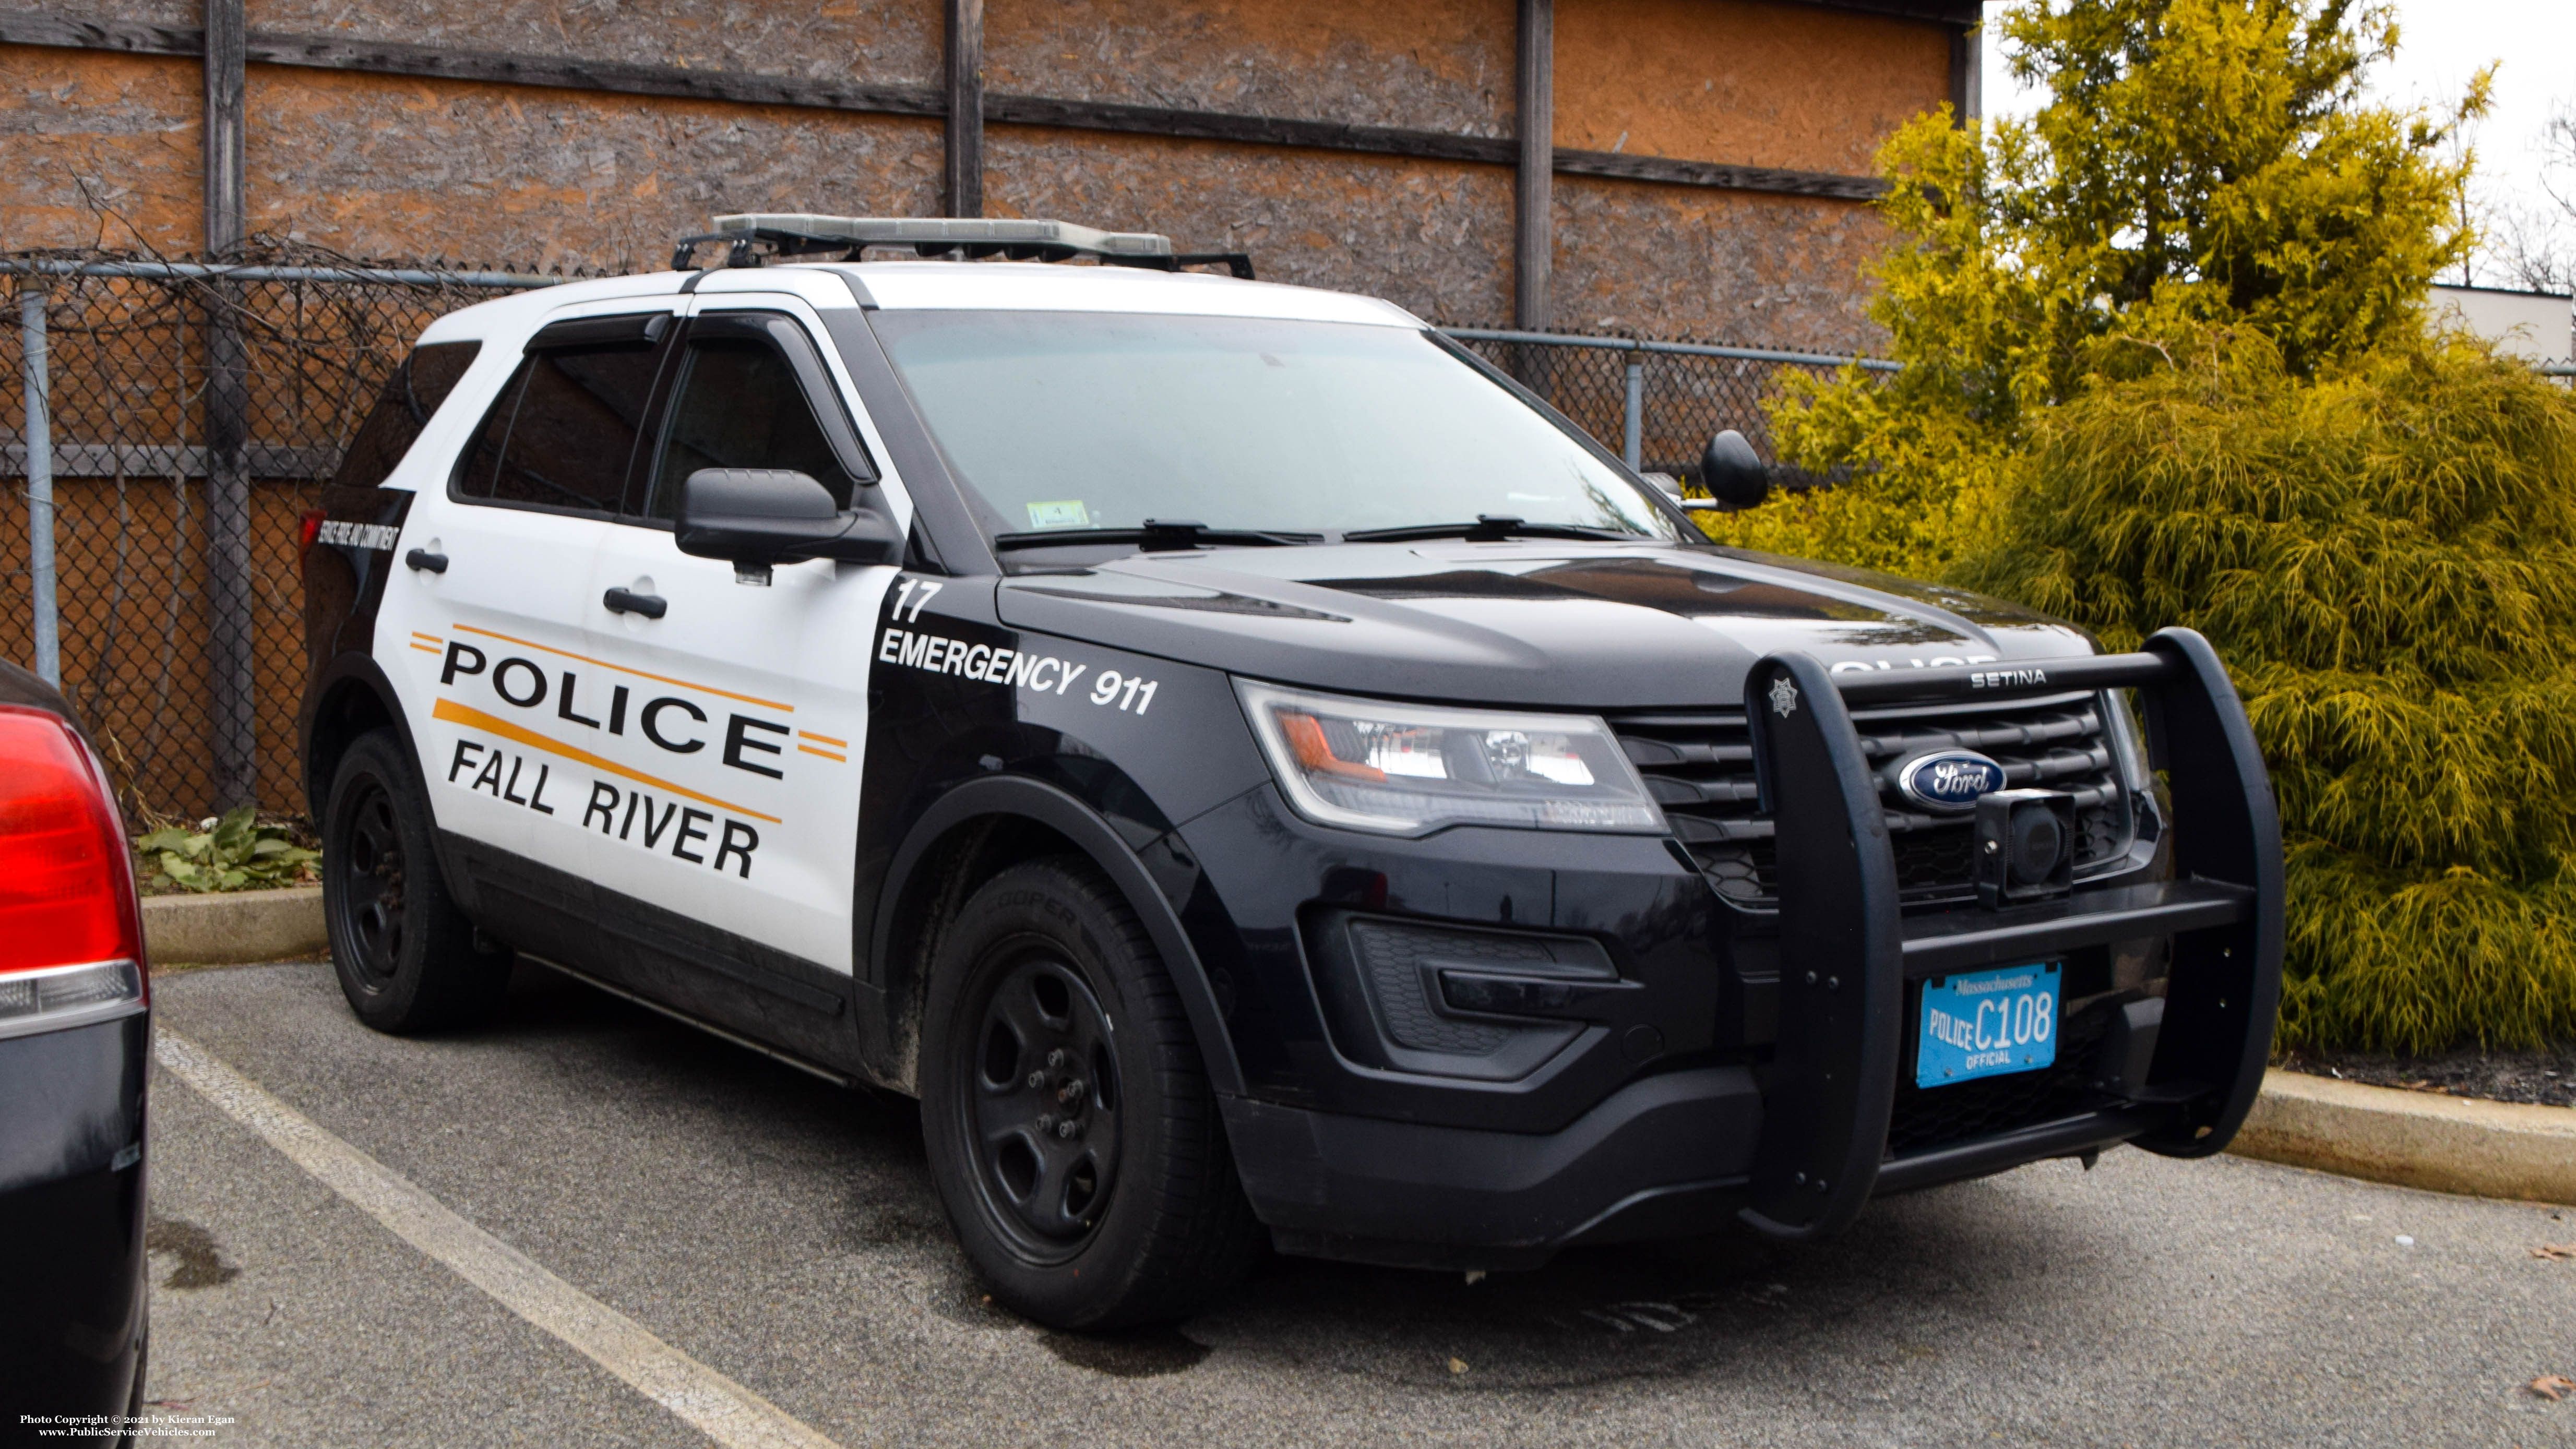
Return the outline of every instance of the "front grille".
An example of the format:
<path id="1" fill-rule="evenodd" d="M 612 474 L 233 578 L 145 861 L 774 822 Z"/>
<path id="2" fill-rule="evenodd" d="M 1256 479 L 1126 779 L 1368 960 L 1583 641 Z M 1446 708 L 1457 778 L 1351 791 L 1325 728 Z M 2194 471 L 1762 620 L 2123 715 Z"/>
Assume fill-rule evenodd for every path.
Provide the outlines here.
<path id="1" fill-rule="evenodd" d="M 2073 795 L 2079 824 L 2074 849 L 2078 877 L 2113 867 L 2127 852 L 2134 828 L 2096 694 L 2067 695 L 2001 703 L 1853 711 L 1869 766 L 1882 772 L 1881 797 L 1893 846 L 1901 900 L 1911 906 L 1973 899 L 1972 825 L 1965 817 L 1931 815 L 1910 804 L 1885 777 L 1885 767 L 1930 750 L 1960 748 L 1981 752 L 2003 765 L 2007 787 L 2061 789 Z M 1748 907 L 1765 910 L 1778 904 L 1772 821 L 1761 814 L 1748 731 L 1741 710 L 1613 716 L 1612 727 L 1680 838 L 1723 896 Z"/>

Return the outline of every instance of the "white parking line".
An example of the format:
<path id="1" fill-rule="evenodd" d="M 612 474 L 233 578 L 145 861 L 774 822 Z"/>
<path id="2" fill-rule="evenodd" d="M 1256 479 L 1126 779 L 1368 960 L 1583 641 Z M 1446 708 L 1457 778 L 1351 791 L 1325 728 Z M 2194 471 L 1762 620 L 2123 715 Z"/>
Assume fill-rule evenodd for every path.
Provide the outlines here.
<path id="1" fill-rule="evenodd" d="M 159 1063 L 236 1121 L 253 1131 L 332 1191 L 529 1322 L 592 1360 L 729 1449 L 839 1449 L 830 1440 L 753 1392 L 661 1340 L 632 1319 L 582 1292 L 438 1202 L 423 1190 L 322 1128 L 187 1039 L 165 1029 L 156 1034 Z"/>

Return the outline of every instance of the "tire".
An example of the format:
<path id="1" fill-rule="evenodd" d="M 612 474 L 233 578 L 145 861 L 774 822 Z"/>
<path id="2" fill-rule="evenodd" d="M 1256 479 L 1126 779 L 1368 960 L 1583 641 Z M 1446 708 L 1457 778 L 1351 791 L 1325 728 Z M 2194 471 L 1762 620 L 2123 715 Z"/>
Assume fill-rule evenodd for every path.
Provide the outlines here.
<path id="1" fill-rule="evenodd" d="M 498 1008 L 507 982 L 512 953 L 477 950 L 474 929 L 449 896 L 434 850 L 430 814 L 406 749 L 392 730 L 375 730 L 351 743 L 332 779 L 323 831 L 324 908 L 332 960 L 344 994 L 360 1021 L 381 1032 L 406 1034 L 462 1025 L 488 1018 Z"/>
<path id="2" fill-rule="evenodd" d="M 1260 1252 L 1262 1234 L 1239 1185 L 1197 1043 L 1175 989 L 1144 929 L 1118 893 L 1078 856 L 1015 865 L 973 892 L 941 940 L 925 1005 L 919 1078 L 926 1150 L 951 1226 L 997 1300 L 1027 1318 L 1058 1329 L 1107 1330 L 1183 1318 L 1230 1288 Z"/>

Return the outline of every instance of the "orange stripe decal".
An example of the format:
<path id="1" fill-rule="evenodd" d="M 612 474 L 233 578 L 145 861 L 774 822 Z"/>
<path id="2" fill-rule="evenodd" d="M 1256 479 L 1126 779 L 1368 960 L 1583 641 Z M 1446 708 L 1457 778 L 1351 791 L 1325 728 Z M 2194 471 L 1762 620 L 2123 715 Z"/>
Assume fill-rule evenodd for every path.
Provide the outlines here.
<path id="1" fill-rule="evenodd" d="M 428 652 L 434 655 L 441 654 L 442 650 L 433 646 L 415 642 L 410 647 L 423 652 Z"/>
<path id="2" fill-rule="evenodd" d="M 800 738 L 837 748 L 846 749 L 848 741 L 801 729 L 796 732 Z"/>
<path id="3" fill-rule="evenodd" d="M 452 626 L 458 632 L 475 634 L 663 683 L 671 684 L 788 713 L 794 712 L 791 704 L 768 700 L 645 671 L 484 629 L 459 623 Z"/>
<path id="4" fill-rule="evenodd" d="M 777 817 L 760 813 L 649 775 L 572 746 L 557 741 L 516 724 L 443 697 L 434 706 L 432 717 L 486 732 L 644 784 L 744 816 L 776 824 L 784 823 Z"/>
<path id="5" fill-rule="evenodd" d="M 796 747 L 801 752 L 840 762 L 846 762 L 846 756 L 838 753 L 801 744 Z"/>
<path id="6" fill-rule="evenodd" d="M 416 640 L 423 640 L 435 646 L 442 642 L 438 636 L 418 631 L 411 631 L 411 637 Z"/>

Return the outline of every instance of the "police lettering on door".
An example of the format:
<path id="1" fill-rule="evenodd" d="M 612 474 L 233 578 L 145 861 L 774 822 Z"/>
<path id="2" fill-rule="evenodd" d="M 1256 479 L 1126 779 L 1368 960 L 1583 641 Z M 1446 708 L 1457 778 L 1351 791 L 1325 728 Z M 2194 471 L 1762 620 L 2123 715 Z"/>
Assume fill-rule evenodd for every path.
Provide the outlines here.
<path id="1" fill-rule="evenodd" d="M 444 767 L 445 781 L 637 848 L 748 879 L 761 843 L 761 826 L 781 824 L 779 817 L 724 798 L 725 787 L 705 769 L 710 763 L 758 780 L 784 780 L 789 745 L 801 732 L 720 692 L 565 655 L 578 663 L 549 662 L 507 648 L 517 641 L 493 635 L 491 644 L 443 641 L 433 717 L 497 739 L 499 744 L 461 737 Z M 682 784 L 648 768 L 660 758 L 692 775 L 696 784 Z M 485 691 L 497 707 L 487 709 L 454 696 Z M 802 749 L 837 763 L 837 753 Z"/>

